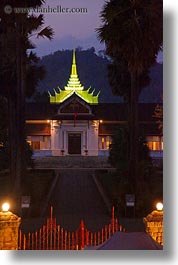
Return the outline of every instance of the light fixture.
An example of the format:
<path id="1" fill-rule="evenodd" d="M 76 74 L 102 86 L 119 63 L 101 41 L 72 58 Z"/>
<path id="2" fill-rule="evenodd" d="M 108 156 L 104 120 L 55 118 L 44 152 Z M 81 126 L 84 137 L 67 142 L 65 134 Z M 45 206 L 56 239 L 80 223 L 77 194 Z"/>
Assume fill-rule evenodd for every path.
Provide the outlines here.
<path id="1" fill-rule="evenodd" d="M 7 203 L 3 203 L 2 208 L 3 213 L 4 212 L 8 212 L 10 207 L 9 203 L 5 202 Z"/>
<path id="2" fill-rule="evenodd" d="M 162 211 L 163 209 L 163 203 L 159 202 L 156 204 L 156 207 L 157 211 Z"/>
<path id="3" fill-rule="evenodd" d="M 101 120 L 98 122 L 103 123 L 103 120 Z"/>

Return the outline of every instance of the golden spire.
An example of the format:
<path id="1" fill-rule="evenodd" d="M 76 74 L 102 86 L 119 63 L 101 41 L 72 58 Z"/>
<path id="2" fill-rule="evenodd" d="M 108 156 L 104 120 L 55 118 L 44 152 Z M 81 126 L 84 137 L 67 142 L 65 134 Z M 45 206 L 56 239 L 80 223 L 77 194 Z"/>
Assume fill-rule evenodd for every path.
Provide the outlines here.
<path id="1" fill-rule="evenodd" d="M 71 73 L 68 81 L 67 86 L 64 87 L 64 90 L 60 90 L 62 89 L 58 88 L 58 93 L 55 89 L 54 91 L 54 95 L 53 97 L 49 91 L 50 101 L 50 103 L 54 104 L 55 103 L 61 103 L 75 93 L 77 95 L 85 101 L 90 104 L 98 104 L 98 100 L 99 92 L 98 95 L 94 96 L 94 89 L 90 94 L 90 91 L 91 87 L 88 88 L 88 90 L 84 90 L 84 86 L 81 85 L 77 72 L 76 55 L 75 48 L 73 51 L 72 64 Z"/>
<path id="2" fill-rule="evenodd" d="M 73 64 L 76 64 L 76 53 L 74 48 L 73 53 Z"/>
<path id="3" fill-rule="evenodd" d="M 65 86 L 65 90 L 82 90 L 85 88 L 81 85 L 77 72 L 76 57 L 75 48 L 73 51 L 72 66 L 71 73 L 67 86 Z"/>
<path id="4" fill-rule="evenodd" d="M 73 51 L 73 57 L 72 64 L 72 68 L 71 75 L 77 75 L 77 70 L 76 63 L 76 59 L 75 48 Z"/>

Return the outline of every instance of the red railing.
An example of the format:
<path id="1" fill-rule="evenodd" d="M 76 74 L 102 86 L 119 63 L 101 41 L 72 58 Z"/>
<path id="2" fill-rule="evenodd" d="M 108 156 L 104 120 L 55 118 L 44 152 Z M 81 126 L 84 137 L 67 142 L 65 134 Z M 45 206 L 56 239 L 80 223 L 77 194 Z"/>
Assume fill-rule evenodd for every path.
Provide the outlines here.
<path id="1" fill-rule="evenodd" d="M 96 232 L 92 232 L 86 229 L 85 225 L 83 220 L 81 220 L 79 228 L 74 232 L 70 232 L 66 230 L 59 225 L 56 224 L 56 218 L 53 217 L 53 207 L 51 207 L 50 216 L 47 220 L 46 225 L 43 225 L 43 227 L 37 231 L 33 233 L 28 233 L 28 235 L 23 234 L 21 230 L 19 232 L 19 250 L 84 250 L 85 246 L 95 246 L 103 243 L 111 237 L 115 232 L 120 231 L 124 231 L 121 225 L 119 225 L 117 220 L 114 215 L 114 206 L 112 209 L 112 214 L 111 223 L 103 227 L 100 231 Z"/>

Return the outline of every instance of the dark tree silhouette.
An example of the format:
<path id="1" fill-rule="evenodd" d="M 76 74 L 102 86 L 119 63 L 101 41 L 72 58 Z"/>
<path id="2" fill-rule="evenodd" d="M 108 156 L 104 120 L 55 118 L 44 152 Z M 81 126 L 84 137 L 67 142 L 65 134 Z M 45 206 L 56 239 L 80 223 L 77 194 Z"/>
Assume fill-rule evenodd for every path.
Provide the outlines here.
<path id="1" fill-rule="evenodd" d="M 33 71 L 32 71 L 31 64 L 38 59 L 36 57 L 31 51 L 30 56 L 27 51 L 34 48 L 30 40 L 30 36 L 34 34 L 38 37 L 45 37 L 51 40 L 53 33 L 52 29 L 49 27 L 42 28 L 44 23 L 44 19 L 43 15 L 36 16 L 25 13 L 15 13 L 14 10 L 11 14 L 7 14 L 3 11 L 7 1 L 3 0 L 0 4 L 1 16 L 1 21 L 0 50 L 2 61 L 0 72 L 1 76 L 0 93 L 7 98 L 8 102 L 9 121 L 8 130 L 10 150 L 10 171 L 12 192 L 19 200 L 21 189 L 21 183 L 22 179 L 25 175 L 26 164 L 24 159 L 26 147 L 25 138 L 25 96 L 33 92 L 35 88 L 35 84 L 44 76 L 44 70 L 41 66 L 41 69 L 33 66 Z M 8 4 L 14 7 L 34 7 L 39 6 L 45 1 L 32 0 L 34 1 L 8 1 Z M 32 86 L 27 85 L 27 74 L 29 71 L 33 72 Z M 36 77 L 33 77 L 37 71 Z"/>
<path id="2" fill-rule="evenodd" d="M 100 40 L 106 44 L 106 54 L 109 55 L 114 62 L 121 62 L 123 67 L 126 67 L 130 77 L 130 88 L 129 117 L 129 121 L 130 142 L 129 146 L 130 174 L 129 174 L 133 184 L 137 182 L 138 146 L 138 104 L 139 90 L 141 77 L 155 62 L 157 54 L 162 47 L 163 29 L 162 30 L 163 24 L 163 1 L 161 0 L 153 1 L 155 0 L 146 1 L 148 0 L 109 0 L 105 5 L 101 14 L 103 24 L 97 31 Z"/>

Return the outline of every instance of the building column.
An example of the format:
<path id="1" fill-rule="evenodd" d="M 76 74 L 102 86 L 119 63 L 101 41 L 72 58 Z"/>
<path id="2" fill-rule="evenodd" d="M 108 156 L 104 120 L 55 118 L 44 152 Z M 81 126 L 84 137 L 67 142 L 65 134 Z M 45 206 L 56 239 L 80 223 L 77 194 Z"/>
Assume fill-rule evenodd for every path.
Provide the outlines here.
<path id="1" fill-rule="evenodd" d="M 53 156 L 57 156 L 61 155 L 60 148 L 60 126 L 58 122 L 59 121 L 54 121 L 52 122 L 51 131 L 51 148 L 52 154 Z"/>
<path id="2" fill-rule="evenodd" d="M 21 221 L 21 218 L 17 216 L 11 212 L 7 210 L 5 212 L 5 210 L 0 212 L 0 250 L 18 250 L 18 232 Z"/>

